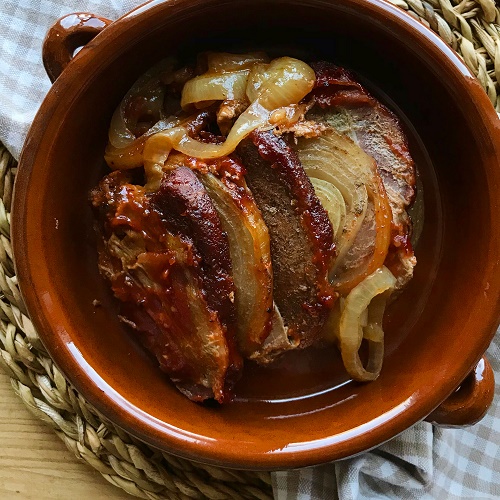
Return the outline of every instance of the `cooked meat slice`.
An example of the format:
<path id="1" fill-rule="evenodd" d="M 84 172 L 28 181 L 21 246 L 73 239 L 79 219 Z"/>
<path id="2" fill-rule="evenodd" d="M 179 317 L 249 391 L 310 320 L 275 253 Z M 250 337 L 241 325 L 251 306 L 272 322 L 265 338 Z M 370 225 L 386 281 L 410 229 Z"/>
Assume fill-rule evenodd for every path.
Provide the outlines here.
<path id="1" fill-rule="evenodd" d="M 210 308 L 218 313 L 221 321 L 228 329 L 229 336 L 234 338 L 235 318 L 234 296 L 235 290 L 232 275 L 228 239 L 222 228 L 219 217 L 206 190 L 193 171 L 189 168 L 182 166 L 172 171 L 165 173 L 158 191 L 151 196 L 151 203 L 161 215 L 170 230 L 175 234 L 187 237 L 193 242 L 201 258 L 200 266 L 207 302 Z"/>
<path id="2" fill-rule="evenodd" d="M 383 106 L 379 105 L 375 107 L 360 107 L 349 110 L 353 125 L 353 131 L 361 148 L 375 159 L 393 210 L 394 222 L 404 230 L 409 222 L 405 210 L 412 202 L 414 197 L 416 180 L 414 163 L 409 153 L 405 137 L 395 116 Z"/>
<path id="3" fill-rule="evenodd" d="M 234 123 L 238 116 L 244 112 L 249 105 L 249 102 L 245 100 L 226 100 L 221 103 L 219 108 L 217 112 L 217 124 L 222 134 L 227 135 Z"/>
<path id="4" fill-rule="evenodd" d="M 141 186 L 130 184 L 131 176 L 117 171 L 104 178 L 91 194 L 91 200 L 96 210 L 101 240 L 99 251 L 99 266 L 102 274 L 110 281 L 114 293 L 123 304 L 123 313 L 129 324 L 135 325 L 143 343 L 155 354 L 163 370 L 168 374 L 179 390 L 196 402 L 211 398 L 221 401 L 228 398 L 241 364 L 238 354 L 228 346 L 226 326 L 220 319 L 217 301 L 208 296 L 204 273 L 201 267 L 202 257 L 193 240 L 187 235 L 174 233 Z M 231 314 L 221 307 L 225 314 L 230 318 Z M 224 269 L 219 273 L 224 278 Z"/>
<path id="5" fill-rule="evenodd" d="M 416 179 L 415 166 L 410 154 L 406 138 L 398 119 L 393 113 L 368 93 L 349 71 L 326 62 L 312 63 L 317 77 L 315 88 L 312 92 L 317 104 L 308 114 L 307 118 L 329 125 L 352 138 L 368 154 L 374 158 L 387 194 L 393 217 L 392 238 L 387 264 L 397 277 L 397 288 L 402 288 L 411 278 L 416 261 L 409 240 L 411 233 L 411 221 L 406 211 L 413 201 L 415 195 Z"/>
<path id="6" fill-rule="evenodd" d="M 313 120 L 302 120 L 294 123 L 288 126 L 280 126 L 275 129 L 276 135 L 280 135 L 292 133 L 296 139 L 302 137 L 309 138 L 317 137 L 326 131 L 328 127 L 324 124 Z"/>
<path id="7" fill-rule="evenodd" d="M 207 190 L 214 207 L 217 211 L 222 228 L 227 235 L 234 285 L 234 303 L 236 310 L 236 337 L 238 348 L 243 356 L 248 357 L 260 348 L 270 331 L 272 314 L 272 275 L 269 236 L 267 228 L 250 190 L 246 185 L 244 177 L 245 169 L 239 160 L 233 156 L 207 160 L 202 160 L 178 153 L 169 156 L 168 167 L 177 169 L 177 173 L 185 171 L 185 166 L 197 173 L 198 178 Z M 170 204 L 177 197 L 171 192 L 167 199 Z M 206 139 L 214 141 L 214 136 Z M 169 213 L 165 207 L 164 212 Z"/>
<path id="8" fill-rule="evenodd" d="M 309 179 L 302 168 L 295 152 L 280 138 L 269 132 L 254 132 L 240 145 L 239 153 L 247 170 L 246 180 L 257 202 L 270 234 L 273 272 L 273 290 L 274 300 L 283 318 L 291 346 L 307 347 L 315 342 L 334 298 L 334 293 L 328 281 L 328 270 L 334 254 L 333 233 L 328 216 L 315 194 Z"/>

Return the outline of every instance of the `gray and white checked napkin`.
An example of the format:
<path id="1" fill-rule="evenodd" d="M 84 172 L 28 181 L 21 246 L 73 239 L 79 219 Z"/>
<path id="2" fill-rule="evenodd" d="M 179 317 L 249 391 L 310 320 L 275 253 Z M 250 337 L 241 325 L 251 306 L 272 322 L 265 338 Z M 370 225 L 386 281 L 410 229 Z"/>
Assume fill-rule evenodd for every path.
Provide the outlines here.
<path id="1" fill-rule="evenodd" d="M 500 499 L 500 332 L 496 337 L 487 354 L 496 374 L 496 397 L 487 415 L 481 422 L 466 430 L 443 430 L 421 422 L 375 450 L 350 459 L 302 470 L 277 472 L 272 475 L 275 499 L 344 499 L 348 500 L 381 499 Z M 17 159 L 28 129 L 50 85 L 41 61 L 42 42 L 47 31 L 57 18 L 76 11 L 89 11 L 113 20 L 143 2 L 135 0 L 0 0 L 0 139 Z"/>

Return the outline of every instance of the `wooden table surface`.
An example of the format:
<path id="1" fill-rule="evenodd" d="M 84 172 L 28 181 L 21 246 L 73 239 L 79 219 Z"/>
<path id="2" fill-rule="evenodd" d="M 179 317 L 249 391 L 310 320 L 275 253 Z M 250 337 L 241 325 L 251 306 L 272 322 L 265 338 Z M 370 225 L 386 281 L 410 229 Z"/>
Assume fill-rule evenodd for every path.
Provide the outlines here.
<path id="1" fill-rule="evenodd" d="M 121 499 L 125 500 L 133 498 L 118 488 L 110 484 L 96 471 L 76 458 L 50 428 L 30 413 L 12 389 L 9 377 L 0 370 L 0 500 L 19 499 L 54 500 Z"/>

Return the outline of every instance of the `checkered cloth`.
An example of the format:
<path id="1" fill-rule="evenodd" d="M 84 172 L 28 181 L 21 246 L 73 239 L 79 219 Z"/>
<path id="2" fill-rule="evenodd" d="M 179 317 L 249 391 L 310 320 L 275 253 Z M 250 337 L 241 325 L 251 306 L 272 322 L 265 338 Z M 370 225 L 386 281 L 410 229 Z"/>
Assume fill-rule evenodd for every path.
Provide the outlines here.
<path id="1" fill-rule="evenodd" d="M 372 451 L 351 459 L 302 470 L 273 473 L 274 494 L 277 499 L 377 499 L 381 498 L 408 499 L 458 499 L 471 498 L 500 499 L 500 356 L 500 333 L 487 352 L 496 374 L 496 398 L 487 416 L 478 424 L 466 430 L 443 430 L 426 423 L 419 423 L 391 441 Z M 112 20 L 141 3 L 140 1 L 67 0 L 63 1 L 35 0 L 1 0 L 0 5 L 0 139 L 17 159 L 29 126 L 50 85 L 41 62 L 42 42 L 48 29 L 58 17 L 76 11 L 91 11 Z"/>

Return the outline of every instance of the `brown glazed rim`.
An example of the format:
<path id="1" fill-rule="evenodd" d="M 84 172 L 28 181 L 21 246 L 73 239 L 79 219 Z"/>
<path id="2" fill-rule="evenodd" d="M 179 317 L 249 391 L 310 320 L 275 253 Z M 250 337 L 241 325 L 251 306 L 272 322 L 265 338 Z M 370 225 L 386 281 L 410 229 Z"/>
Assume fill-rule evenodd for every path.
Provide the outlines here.
<path id="1" fill-rule="evenodd" d="M 103 381 L 98 374 L 91 374 L 84 360 L 78 361 L 73 357 L 60 355 L 57 336 L 43 335 L 43 341 L 50 355 L 79 392 L 83 394 L 95 408 L 120 427 L 153 446 L 193 460 L 229 467 L 268 470 L 312 465 L 353 455 L 374 447 L 395 436 L 413 424 L 423 419 L 454 391 L 465 377 L 478 363 L 494 335 L 500 315 L 500 302 L 496 302 L 477 329 L 481 334 L 476 341 L 476 357 L 464 359 L 442 383 L 428 390 L 425 398 L 417 395 L 409 406 L 394 409 L 371 422 L 349 432 L 349 436 L 325 438 L 315 445 L 296 451 L 283 449 L 264 454 L 253 453 L 251 448 L 218 446 L 217 442 L 187 439 L 182 430 L 158 421 L 132 405 Z M 42 140 L 46 126 L 53 117 L 58 96 L 77 75 L 93 75 L 114 52 L 113 43 L 131 29 L 147 28 L 148 20 L 158 15 L 166 16 L 201 3 L 194 0 L 155 0 L 130 12 L 104 29 L 68 66 L 55 82 L 36 117 L 27 139 L 21 156 L 20 167 L 23 172 L 16 183 L 16 192 L 27 192 L 38 146 Z M 500 160 L 500 127 L 496 120 L 496 115 L 485 93 L 455 52 L 425 26 L 398 8 L 382 0 L 338 0 L 339 8 L 352 7 L 368 13 L 375 20 L 391 27 L 396 36 L 405 36 L 406 43 L 419 47 L 446 69 L 454 92 L 461 97 L 467 109 L 475 109 L 492 138 L 494 155 Z M 50 319 L 44 312 L 30 278 L 29 256 L 25 250 L 28 237 L 22 223 L 28 216 L 22 196 L 15 196 L 13 206 L 13 244 L 20 286 L 35 327 L 41 333 L 50 331 Z M 490 206 L 491 225 L 494 229 L 489 244 L 489 255 L 500 255 L 500 214 Z M 489 259 L 486 274 L 491 277 L 489 293 L 500 296 L 500 278 L 494 274 L 495 263 Z M 500 171 L 488 171 L 489 190 L 500 197 Z M 329 5 L 323 0 L 290 0 L 289 4 L 316 5 Z M 223 0 L 220 5 L 236 3 Z M 344 446 L 338 446 L 340 440 Z"/>

